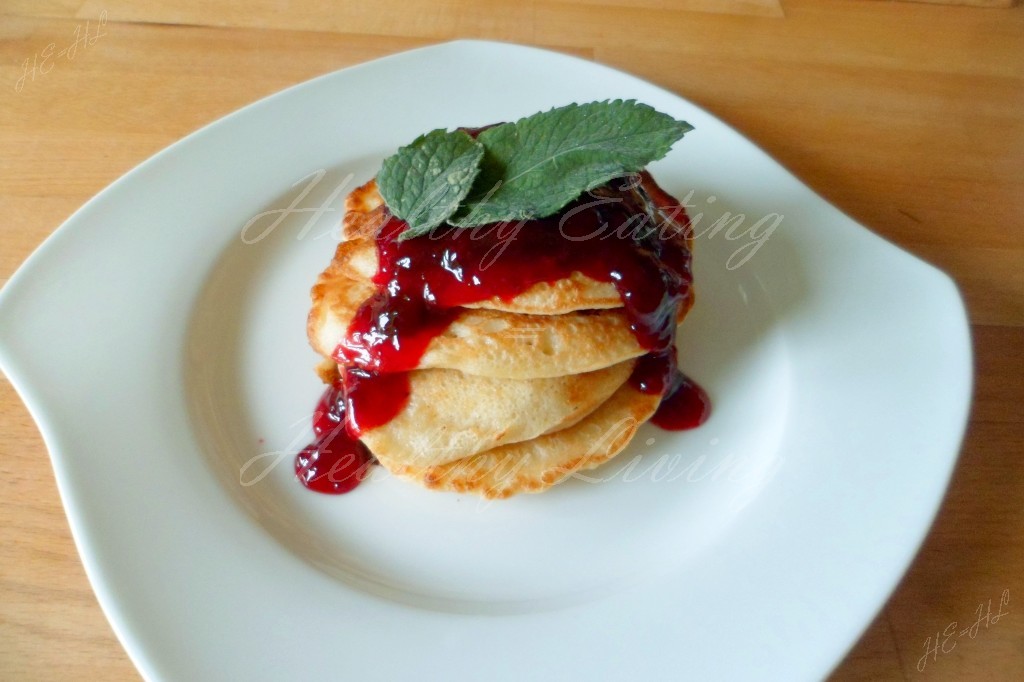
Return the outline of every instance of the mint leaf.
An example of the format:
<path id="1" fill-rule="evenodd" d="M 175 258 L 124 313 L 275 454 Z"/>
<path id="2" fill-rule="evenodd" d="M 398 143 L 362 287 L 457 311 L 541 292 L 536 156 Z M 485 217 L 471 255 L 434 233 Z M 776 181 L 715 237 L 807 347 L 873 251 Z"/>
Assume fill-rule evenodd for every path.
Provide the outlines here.
<path id="1" fill-rule="evenodd" d="M 412 238 L 426 233 L 449 218 L 456 210 L 469 191 L 479 171 L 479 166 L 484 150 L 483 146 L 463 131 L 448 132 L 438 129 L 421 136 L 384 161 L 377 178 L 378 190 L 392 214 L 408 223 L 409 228 L 401 234 L 400 239 Z"/>
<path id="2" fill-rule="evenodd" d="M 665 156 L 671 146 L 693 127 L 634 100 L 614 100 L 580 105 L 572 104 L 487 129 L 477 137 L 485 150 L 479 174 L 462 208 L 449 220 L 452 224 L 467 227 L 494 222 L 541 218 L 552 215 L 582 194 L 616 177 L 641 170 L 649 163 Z"/>

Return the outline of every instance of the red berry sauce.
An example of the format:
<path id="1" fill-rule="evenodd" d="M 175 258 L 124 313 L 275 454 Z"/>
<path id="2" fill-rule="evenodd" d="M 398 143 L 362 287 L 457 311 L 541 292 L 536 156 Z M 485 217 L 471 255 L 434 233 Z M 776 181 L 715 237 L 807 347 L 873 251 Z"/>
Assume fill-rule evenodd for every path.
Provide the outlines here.
<path id="1" fill-rule="evenodd" d="M 317 439 L 296 455 L 295 462 L 295 474 L 302 484 L 309 489 L 320 493 L 337 494 L 348 492 L 355 488 L 365 476 L 369 468 L 375 461 L 374 457 L 358 439 L 350 436 L 346 428 L 344 391 L 340 383 L 328 388 L 321 397 L 313 416 L 313 428 Z"/>

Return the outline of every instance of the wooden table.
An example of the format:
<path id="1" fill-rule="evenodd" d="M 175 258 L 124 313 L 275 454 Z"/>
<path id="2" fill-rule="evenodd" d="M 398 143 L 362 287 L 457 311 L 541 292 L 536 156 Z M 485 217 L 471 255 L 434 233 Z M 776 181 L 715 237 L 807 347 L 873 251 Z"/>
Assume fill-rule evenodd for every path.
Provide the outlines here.
<path id="1" fill-rule="evenodd" d="M 5 0 L 0 9 L 0 284 L 38 244 L 85 200 L 142 160 L 191 131 L 265 95 L 322 73 L 401 50 L 458 37 L 483 37 L 534 44 L 579 54 L 647 78 L 702 105 L 743 132 L 835 205 L 894 242 L 949 272 L 963 289 L 973 326 L 977 375 L 971 424 L 952 486 L 931 534 L 898 590 L 834 674 L 834 679 L 1024 680 L 1024 183 L 1024 9 L 987 9 L 871 1 L 671 0 L 447 0 L 428 5 L 407 0 L 219 3 L 142 0 Z M 9 383 L 0 386 L 0 680 L 139 679 L 96 604 L 71 540 L 44 446 L 35 427 Z M 1008 615 L 926 658 L 926 640 L 955 622 L 973 623 L 979 604 L 1009 595 Z"/>

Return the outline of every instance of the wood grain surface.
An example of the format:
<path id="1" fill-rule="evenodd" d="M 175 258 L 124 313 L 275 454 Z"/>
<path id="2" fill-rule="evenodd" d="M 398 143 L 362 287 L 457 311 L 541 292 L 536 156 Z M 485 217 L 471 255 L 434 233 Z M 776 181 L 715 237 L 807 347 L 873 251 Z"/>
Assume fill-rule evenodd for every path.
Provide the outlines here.
<path id="1" fill-rule="evenodd" d="M 641 76 L 697 102 L 740 130 L 836 206 L 888 239 L 950 273 L 960 286 L 971 314 L 977 376 L 970 427 L 957 470 L 935 526 L 901 585 L 832 676 L 832 680 L 1024 680 L 1024 230 L 1024 8 L 998 9 L 874 1 L 672 0 L 477 0 L 337 2 L 97 0 L 0 0 L 0 284 L 70 214 L 96 192 L 167 144 L 249 102 L 319 74 L 405 49 L 458 37 L 481 37 L 540 45 L 584 56 Z M 73 545 L 41 436 L 6 379 L 0 391 L 0 680 L 139 679 L 97 605 Z M 927 655 L 929 643 L 955 620 L 962 628 L 974 622 L 979 604 L 998 604 L 1008 595 L 1008 615 Z"/>

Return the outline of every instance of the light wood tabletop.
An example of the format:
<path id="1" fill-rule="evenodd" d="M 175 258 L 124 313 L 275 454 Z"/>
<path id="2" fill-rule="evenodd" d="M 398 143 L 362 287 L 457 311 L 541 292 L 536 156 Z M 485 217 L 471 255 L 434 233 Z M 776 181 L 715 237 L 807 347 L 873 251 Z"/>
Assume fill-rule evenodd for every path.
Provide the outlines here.
<path id="1" fill-rule="evenodd" d="M 834 205 L 889 240 L 949 273 L 961 287 L 972 323 L 976 376 L 969 432 L 948 494 L 927 541 L 897 590 L 833 674 L 833 680 L 1024 680 L 1024 144 L 1024 8 L 987 8 L 863 0 L 565 0 L 315 1 L 3 0 L 0 14 L 0 283 L 83 202 L 131 168 L 180 137 L 246 104 L 317 75 L 398 51 L 459 37 L 489 38 L 550 47 L 620 68 L 663 86 L 706 108 L 754 141 Z M 77 556 L 39 432 L 6 379 L 0 391 L 0 680 L 139 679 L 96 602 Z M 981 622 L 972 635 L 933 645 L 953 621 L 966 628 L 991 599 L 994 613 L 1006 597 L 1008 614 L 995 622 Z"/>

